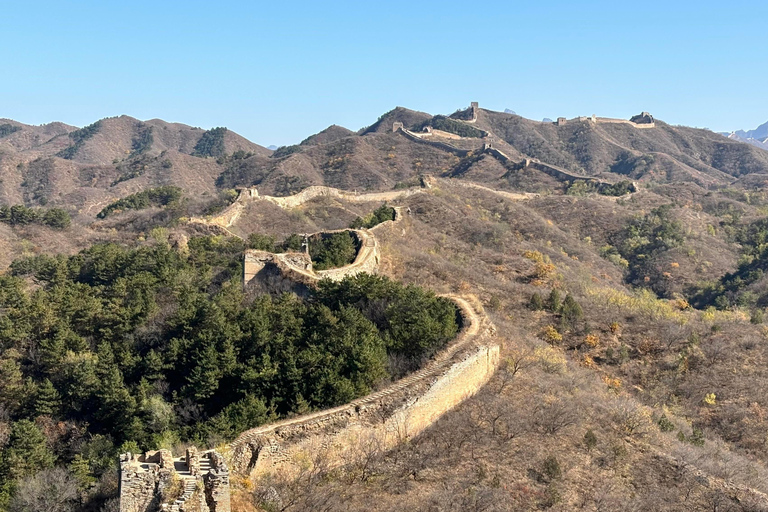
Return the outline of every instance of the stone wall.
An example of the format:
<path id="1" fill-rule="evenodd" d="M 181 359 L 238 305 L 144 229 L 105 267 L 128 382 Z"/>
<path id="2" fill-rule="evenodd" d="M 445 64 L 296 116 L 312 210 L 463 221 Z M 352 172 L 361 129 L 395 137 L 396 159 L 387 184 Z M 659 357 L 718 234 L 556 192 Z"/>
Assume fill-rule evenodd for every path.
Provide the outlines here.
<path id="1" fill-rule="evenodd" d="M 306 460 L 319 450 L 327 452 L 331 463 L 343 461 L 347 453 L 363 437 L 376 440 L 380 448 L 385 449 L 419 434 L 443 414 L 480 389 L 492 376 L 498 364 L 500 348 L 495 339 L 495 329 L 477 301 L 451 296 L 461 312 L 462 327 L 458 336 L 423 369 L 396 382 L 382 390 L 339 407 L 273 423 L 243 432 L 225 450 L 232 469 L 243 474 L 279 469 L 291 469 L 299 459 Z M 244 257 L 244 282 L 248 281 L 269 265 L 276 265 L 281 273 L 299 282 L 312 283 L 323 277 L 338 279 L 360 272 L 375 272 L 379 262 L 378 244 L 373 232 L 391 227 L 402 220 L 402 207 L 395 207 L 395 220 L 382 223 L 369 230 L 355 230 L 361 243 L 355 262 L 346 267 L 315 273 L 305 253 L 272 254 L 261 251 L 247 251 Z M 184 512 L 229 512 L 229 473 L 224 458 L 217 454 L 209 457 L 209 466 L 193 449 L 186 457 L 190 482 L 203 481 L 193 491 L 187 486 L 185 502 L 190 508 L 173 505 L 168 510 Z M 301 193 L 287 198 L 260 197 L 254 188 L 241 192 L 238 201 L 259 199 L 273 202 L 285 208 L 295 207 L 321 194 L 364 201 L 388 200 L 421 192 L 422 189 L 369 194 L 358 196 L 326 187 L 311 187 Z M 144 479 L 126 470 L 121 478 L 121 512 L 151 512 L 143 503 L 134 505 L 148 496 L 156 496 L 155 478 Z M 126 497 L 123 509 L 123 487 Z M 434 180 L 424 180 L 428 186 Z"/>
<path id="2" fill-rule="evenodd" d="M 476 123 L 478 117 L 479 109 L 479 103 L 477 102 L 471 102 L 470 106 L 472 113 L 472 119 L 470 120 L 464 121 L 470 123 L 472 123 L 470 124 Z"/>
<path id="3" fill-rule="evenodd" d="M 590 116 L 582 116 L 575 119 L 577 121 L 581 122 L 585 121 L 597 124 L 626 124 L 634 127 L 638 129 L 647 129 L 656 127 L 652 116 L 648 112 L 643 112 L 639 115 L 635 116 L 630 120 L 613 118 L 598 117 L 594 115 Z M 563 126 L 569 122 L 565 117 L 558 117 L 554 124 L 558 126 Z"/>
<path id="4" fill-rule="evenodd" d="M 636 123 L 629 120 L 609 118 L 597 117 L 595 121 L 598 124 L 626 124 L 638 129 L 642 129 L 655 128 L 655 122 L 645 123 Z"/>
<path id="5" fill-rule="evenodd" d="M 211 512 L 229 512 L 231 507 L 230 498 L 230 490 L 229 469 L 222 455 L 216 452 L 210 452 L 209 458 L 210 462 L 210 468 L 207 474 L 203 476 L 205 500 Z"/>
<path id="6" fill-rule="evenodd" d="M 120 512 L 230 512 L 229 468 L 221 454 L 211 450 L 200 454 L 195 447 L 189 447 L 184 457 L 174 458 L 169 450 L 161 450 L 138 455 L 127 453 L 120 456 L 120 479 L 119 484 Z M 174 496 L 169 494 L 175 490 Z"/>
<path id="7" fill-rule="evenodd" d="M 453 343 L 422 370 L 397 382 L 385 389 L 342 406 L 256 428 L 243 433 L 230 445 L 232 466 L 235 471 L 247 474 L 258 474 L 275 470 L 290 470 L 300 460 L 304 460 L 321 450 L 325 451 L 331 462 L 344 460 L 346 452 L 362 439 L 374 440 L 382 450 L 417 435 L 443 414 L 477 391 L 490 379 L 499 362 L 499 347 L 493 339 L 494 328 L 478 305 L 473 306 L 465 299 L 453 297 L 462 312 L 463 328 Z"/>
<path id="8" fill-rule="evenodd" d="M 397 132 L 402 134 L 411 140 L 419 143 L 433 146 L 456 155 L 456 156 L 463 157 L 467 156 L 472 151 L 458 148 L 445 142 L 425 139 L 414 133 L 406 129 L 402 129 Z"/>
<path id="9" fill-rule="evenodd" d="M 284 197 L 260 196 L 261 200 L 267 201 L 287 209 L 295 208 L 309 201 L 318 197 L 332 197 L 342 199 L 347 201 L 360 203 L 382 201 L 390 201 L 406 197 L 423 192 L 420 188 L 358 194 L 353 192 L 343 191 L 335 188 L 323 186 L 311 186 L 294 195 Z"/>
<path id="10" fill-rule="evenodd" d="M 261 200 L 273 203 L 283 208 L 290 209 L 298 207 L 318 197 L 330 197 L 337 198 L 347 201 L 361 203 L 383 201 L 392 201 L 425 192 L 425 190 L 417 187 L 401 190 L 365 193 L 360 194 L 325 186 L 310 186 L 298 193 L 290 196 L 280 197 L 259 195 L 257 188 L 241 189 L 235 202 L 217 215 L 205 218 L 201 217 L 194 217 L 190 219 L 190 223 L 202 224 L 214 229 L 223 234 L 231 236 L 238 236 L 228 230 L 239 218 L 245 210 L 248 202 Z"/>
<path id="11" fill-rule="evenodd" d="M 424 138 L 437 137 L 450 139 L 455 140 L 460 140 L 466 138 L 453 133 L 433 128 L 428 126 L 426 127 L 424 132 L 415 132 L 409 131 L 409 133 L 415 136 L 420 138 Z"/>
<path id="12" fill-rule="evenodd" d="M 376 273 L 380 262 L 380 255 L 378 243 L 373 233 L 376 230 L 398 222 L 402 219 L 402 212 L 400 207 L 395 207 L 395 218 L 391 221 L 387 221 L 379 224 L 370 229 L 355 230 L 351 229 L 333 230 L 305 235 L 309 237 L 319 234 L 352 231 L 357 238 L 360 245 L 355 259 L 352 264 L 337 268 L 317 271 L 313 270 L 311 258 L 307 252 L 272 253 L 258 250 L 247 250 L 244 255 L 243 276 L 243 282 L 245 286 L 269 265 L 275 265 L 283 275 L 303 284 L 310 284 L 321 279 L 326 278 L 336 281 L 362 273 Z"/>
<path id="13" fill-rule="evenodd" d="M 526 159 L 516 165 L 520 169 L 532 168 L 541 171 L 563 181 L 570 181 L 581 180 L 592 181 L 598 183 L 608 183 L 593 177 L 577 174 L 559 167 L 544 163 L 536 159 Z"/>
<path id="14" fill-rule="evenodd" d="M 510 163 L 511 159 L 504 153 L 498 149 L 493 147 L 489 144 L 486 144 L 484 151 L 490 154 L 505 164 Z"/>
<path id="15" fill-rule="evenodd" d="M 171 485 L 173 467 L 164 467 L 159 464 L 147 464 L 143 456 L 130 453 L 120 455 L 120 478 L 119 482 L 120 512 L 151 512 L 159 509 L 161 495 Z"/>

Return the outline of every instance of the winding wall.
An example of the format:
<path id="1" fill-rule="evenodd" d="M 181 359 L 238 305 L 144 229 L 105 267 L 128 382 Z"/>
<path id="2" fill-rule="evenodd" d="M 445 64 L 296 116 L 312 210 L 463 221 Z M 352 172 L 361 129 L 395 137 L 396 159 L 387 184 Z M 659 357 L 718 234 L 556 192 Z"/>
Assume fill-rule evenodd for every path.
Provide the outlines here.
<path id="1" fill-rule="evenodd" d="M 576 174 L 559 167 L 544 163 L 536 159 L 526 159 L 517 165 L 522 169 L 531 168 L 541 171 L 563 181 L 571 181 L 580 180 L 591 181 L 599 183 L 608 183 L 593 177 Z"/>
<path id="2" fill-rule="evenodd" d="M 348 229 L 325 231 L 320 233 L 335 233 L 347 231 L 353 232 L 358 239 L 359 247 L 355 260 L 351 264 L 338 268 L 315 271 L 312 267 L 312 261 L 307 252 L 272 253 L 258 250 L 247 250 L 244 255 L 243 280 L 245 285 L 256 277 L 268 264 L 275 264 L 284 276 L 308 284 L 326 278 L 336 282 L 361 273 L 376 273 L 380 260 L 379 247 L 373 231 L 402 221 L 402 211 L 401 207 L 395 207 L 395 218 L 368 229 Z M 309 238 L 315 234 L 308 234 Z"/>
<path id="3" fill-rule="evenodd" d="M 392 201 L 425 192 L 423 188 L 412 188 L 380 192 L 375 192 L 359 194 L 325 186 L 310 186 L 294 195 L 282 197 L 259 195 L 257 188 L 241 189 L 235 202 L 217 215 L 206 218 L 202 217 L 192 217 L 189 222 L 228 228 L 234 225 L 250 201 L 262 201 L 269 202 L 286 209 L 296 208 L 309 201 L 319 197 L 328 197 L 342 199 L 346 201 L 358 203 L 384 201 Z"/>
<path id="4" fill-rule="evenodd" d="M 472 151 L 458 148 L 445 142 L 425 139 L 410 131 L 404 128 L 400 128 L 397 132 L 402 134 L 412 141 L 423 144 L 432 146 L 454 154 L 460 157 L 465 157 Z"/>
<path id="5" fill-rule="evenodd" d="M 465 298 L 451 296 L 460 309 L 463 321 L 462 330 L 454 342 L 424 368 L 380 391 L 338 407 L 259 427 L 242 433 L 230 446 L 231 467 L 244 474 L 261 473 L 278 469 L 290 470 L 297 461 L 309 459 L 319 450 L 326 450 L 330 460 L 343 460 L 347 451 L 362 440 L 375 443 L 379 449 L 386 449 L 421 432 L 443 414 L 480 389 L 492 375 L 499 362 L 499 346 L 492 341 L 495 329 L 478 305 L 473 307 Z"/>
<path id="6" fill-rule="evenodd" d="M 236 471 L 247 474 L 292 469 L 299 460 L 312 460 L 312 455 L 321 450 L 326 450 L 330 461 L 343 461 L 350 450 L 361 442 L 374 443 L 380 449 L 386 449 L 421 432 L 443 414 L 477 391 L 490 379 L 499 362 L 499 346 L 494 340 L 495 328 L 479 305 L 461 297 L 449 296 L 458 306 L 462 319 L 462 330 L 452 343 L 440 353 L 423 369 L 377 392 L 342 406 L 255 428 L 241 434 L 230 446 L 231 467 Z M 259 270 L 248 266 L 249 257 L 263 267 L 268 262 L 275 263 L 284 275 L 309 284 L 325 277 L 338 279 L 361 272 L 372 272 L 378 264 L 378 244 L 372 232 L 402 221 L 402 209 L 397 207 L 394 221 L 383 222 L 370 230 L 358 230 L 363 244 L 353 265 L 322 272 L 312 272 L 308 256 L 301 253 L 289 253 L 278 255 L 256 251 L 247 252 L 244 279 L 252 278 Z"/>

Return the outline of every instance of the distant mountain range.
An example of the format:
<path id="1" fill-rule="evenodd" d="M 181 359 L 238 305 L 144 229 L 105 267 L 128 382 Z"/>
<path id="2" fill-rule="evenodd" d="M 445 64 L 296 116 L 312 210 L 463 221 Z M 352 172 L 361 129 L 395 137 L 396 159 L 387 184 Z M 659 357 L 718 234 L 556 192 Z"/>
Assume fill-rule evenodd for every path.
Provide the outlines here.
<path id="1" fill-rule="evenodd" d="M 757 148 L 768 136 L 768 123 L 753 131 L 727 134 L 733 141 L 707 130 L 668 125 L 657 118 L 654 129 L 639 129 L 623 122 L 592 122 L 575 118 L 560 126 L 481 108 L 461 110 L 447 117 L 398 107 L 384 114 L 370 126 L 356 132 L 334 124 L 296 145 L 266 149 L 223 127 L 206 130 L 156 119 L 143 121 L 126 116 L 103 119 L 81 129 L 61 123 L 33 126 L 0 118 L 0 204 L 65 207 L 78 214 L 82 221 L 91 221 L 107 203 L 161 184 L 179 186 L 195 201 L 212 201 L 224 190 L 258 186 L 261 193 L 287 196 L 314 184 L 346 189 L 385 190 L 415 182 L 424 174 L 468 179 L 502 188 L 514 187 L 532 192 L 564 187 L 562 183 L 539 171 L 518 172 L 517 162 L 532 158 L 577 174 L 612 181 L 626 179 L 664 183 L 686 181 L 704 186 L 724 185 L 768 175 L 768 152 Z M 402 126 L 409 132 L 393 131 L 393 126 Z M 490 143 L 497 152 L 483 150 Z M 434 136 L 426 129 L 436 128 Z"/>
<path id="2" fill-rule="evenodd" d="M 731 139 L 746 142 L 760 148 L 768 150 L 768 121 L 755 129 L 747 131 L 741 130 L 729 133 L 725 132 L 724 135 Z"/>

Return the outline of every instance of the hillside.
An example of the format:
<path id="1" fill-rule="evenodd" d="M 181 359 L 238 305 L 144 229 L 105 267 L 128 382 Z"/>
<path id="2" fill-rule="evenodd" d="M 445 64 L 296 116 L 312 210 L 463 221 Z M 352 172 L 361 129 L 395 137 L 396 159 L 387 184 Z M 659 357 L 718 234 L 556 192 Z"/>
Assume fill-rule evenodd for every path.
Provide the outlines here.
<path id="1" fill-rule="evenodd" d="M 693 181 L 703 184 L 728 182 L 733 177 L 764 171 L 768 165 L 768 153 L 738 142 L 728 140 L 708 130 L 672 126 L 656 120 L 656 128 L 639 130 L 628 124 L 614 123 L 592 123 L 588 121 L 571 120 L 562 126 L 528 120 L 517 116 L 481 110 L 476 126 L 490 131 L 522 153 L 549 163 L 590 175 L 620 174 L 636 179 L 679 181 Z"/>
<path id="2" fill-rule="evenodd" d="M 32 493 L 52 477 L 74 482 L 82 510 L 111 510 L 118 487 L 114 463 L 118 454 L 162 448 L 220 447 L 259 425 L 337 405 L 379 390 L 427 361 L 459 331 L 456 311 L 434 294 L 466 297 L 487 314 L 502 364 L 485 387 L 413 437 L 404 423 L 395 448 L 361 438 L 344 461 L 320 448 L 297 463 L 296 471 L 232 477 L 233 510 L 635 510 L 765 510 L 768 506 L 768 346 L 765 342 L 768 307 L 768 151 L 709 132 L 655 121 L 651 128 L 598 118 L 549 123 L 473 107 L 444 117 L 397 108 L 358 133 L 333 125 L 299 144 L 270 151 L 220 127 L 207 131 L 161 121 L 109 118 L 79 129 L 58 123 L 36 127 L 2 120 L 0 132 L 0 507 L 16 488 Z M 316 234 L 306 241 L 349 262 L 365 249 L 386 280 L 368 279 L 313 289 L 270 266 L 256 282 L 243 286 L 245 250 L 293 260 L 299 275 L 311 275 L 299 254 L 305 233 Z M 385 204 L 401 214 L 357 239 L 347 231 L 324 238 L 322 233 L 371 222 Z"/>
<path id="3" fill-rule="evenodd" d="M 272 159 L 253 158 L 225 171 L 218 184 L 229 187 L 257 185 L 268 193 L 288 194 L 310 185 L 324 185 L 373 189 L 389 188 L 420 173 L 460 176 L 482 182 L 493 182 L 498 186 L 519 185 L 523 178 L 501 163 L 490 163 L 488 157 L 479 155 L 485 142 L 482 132 L 487 132 L 494 145 L 515 162 L 529 156 L 580 175 L 597 177 L 610 181 L 625 179 L 659 182 L 691 181 L 703 186 L 725 185 L 742 176 L 768 172 L 768 153 L 742 143 L 726 139 L 710 131 L 672 126 L 659 121 L 654 129 L 639 130 L 628 124 L 572 120 L 563 126 L 528 120 L 518 116 L 479 109 L 478 121 L 471 125 L 458 121 L 445 128 L 462 133 L 479 129 L 481 134 L 456 137 L 444 130 L 422 143 L 396 136 L 391 129 L 394 123 L 402 123 L 406 129 L 420 131 L 427 125 L 439 126 L 440 118 L 397 107 L 357 136 L 335 132 L 332 140 L 307 149 L 304 143 L 276 153 Z M 431 143 L 442 141 L 460 150 L 474 152 L 472 156 L 462 156 Z M 344 180 L 339 180 L 338 171 L 344 171 Z"/>
<path id="4" fill-rule="evenodd" d="M 181 183 L 193 194 L 215 193 L 213 182 L 220 172 L 220 164 L 215 162 L 216 158 L 238 152 L 267 156 L 272 152 L 228 130 L 206 131 L 180 124 L 154 120 L 143 122 L 127 116 L 101 120 L 87 127 L 78 129 L 58 123 L 40 126 L 30 126 L 19 123 L 5 123 L 19 128 L 0 138 L 0 202 L 9 204 L 22 203 L 28 205 L 65 205 L 89 216 L 97 205 L 150 186 Z"/>
<path id="5" fill-rule="evenodd" d="M 315 134 L 310 136 L 299 144 L 303 146 L 325 144 L 355 135 L 354 132 L 343 127 L 335 125 L 333 125 Z"/>
<path id="6" fill-rule="evenodd" d="M 158 120 L 140 121 L 127 116 L 104 119 L 80 130 L 57 122 L 37 127 L 4 120 L 0 140 L 0 203 L 28 205 L 63 205 L 84 216 L 95 215 L 101 205 L 152 186 L 179 185 L 197 199 L 207 196 L 213 201 L 221 190 L 256 185 L 267 194 L 288 195 L 313 184 L 353 189 L 382 190 L 410 182 L 422 175 L 440 175 L 464 178 L 501 187 L 525 187 L 532 191 L 557 185 L 539 171 L 518 172 L 513 164 L 529 157 L 578 175 L 591 176 L 613 182 L 624 180 L 659 182 L 691 181 L 705 187 L 725 185 L 747 175 L 768 173 L 768 152 L 706 131 L 668 125 L 658 120 L 654 129 L 639 130 L 628 124 L 572 120 L 562 125 L 527 120 L 517 115 L 477 109 L 477 121 L 472 124 L 457 118 L 431 115 L 398 107 L 358 133 L 333 125 L 298 144 L 271 151 L 225 129 L 204 130 Z M 391 129 L 396 122 L 417 133 L 430 129 L 429 137 L 408 137 Z M 510 159 L 505 161 L 482 149 L 488 141 Z"/>

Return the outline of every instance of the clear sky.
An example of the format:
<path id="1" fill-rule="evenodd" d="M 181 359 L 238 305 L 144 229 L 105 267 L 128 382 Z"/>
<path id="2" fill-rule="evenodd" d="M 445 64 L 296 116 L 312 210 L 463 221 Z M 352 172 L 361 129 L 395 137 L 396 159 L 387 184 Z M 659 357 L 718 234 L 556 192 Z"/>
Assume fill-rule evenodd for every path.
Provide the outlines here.
<path id="1" fill-rule="evenodd" d="M 206 128 L 224 125 L 260 144 L 293 144 L 333 123 L 357 130 L 398 105 L 434 113 L 449 113 L 474 101 L 494 111 L 509 108 L 532 119 L 595 114 L 626 118 L 645 109 L 669 123 L 711 128 L 719 131 L 754 128 L 768 119 L 768 2 L 714 1 L 497 1 L 269 1 L 36 1 L 0 0 L 0 116 L 35 125 L 56 120 L 81 126 L 103 117 L 126 114 L 142 119 L 160 118 Z"/>

